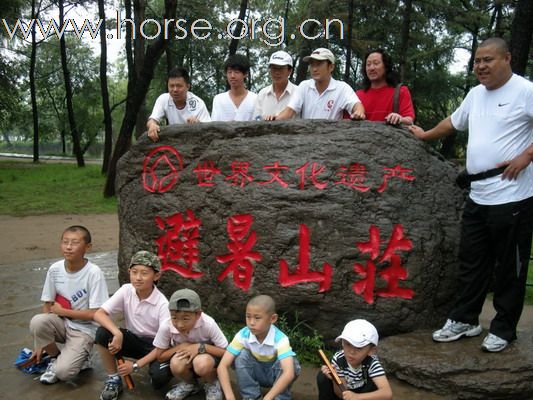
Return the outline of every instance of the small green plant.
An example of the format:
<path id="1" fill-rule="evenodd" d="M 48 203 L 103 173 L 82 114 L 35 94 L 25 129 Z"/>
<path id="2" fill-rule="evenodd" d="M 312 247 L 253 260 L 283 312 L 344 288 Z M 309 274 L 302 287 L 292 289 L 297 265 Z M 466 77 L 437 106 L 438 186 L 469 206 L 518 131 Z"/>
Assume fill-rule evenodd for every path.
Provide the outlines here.
<path id="1" fill-rule="evenodd" d="M 318 350 L 324 346 L 323 337 L 313 328 L 303 320 L 300 320 L 298 312 L 294 312 L 294 315 L 287 315 L 287 313 L 280 315 L 276 324 L 280 330 L 286 334 L 289 338 L 291 346 L 297 355 L 298 360 L 305 365 L 311 365 L 316 366 L 321 364 L 318 354 Z"/>

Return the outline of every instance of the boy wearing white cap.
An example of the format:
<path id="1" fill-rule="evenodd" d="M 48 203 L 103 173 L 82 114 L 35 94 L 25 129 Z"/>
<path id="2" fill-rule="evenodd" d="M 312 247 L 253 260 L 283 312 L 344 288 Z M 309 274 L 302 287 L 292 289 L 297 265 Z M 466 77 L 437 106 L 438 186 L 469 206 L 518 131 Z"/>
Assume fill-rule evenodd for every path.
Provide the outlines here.
<path id="1" fill-rule="evenodd" d="M 338 120 L 342 119 L 343 111 L 349 112 L 351 118 L 359 120 L 366 118 L 363 105 L 353 90 L 347 83 L 335 80 L 332 76 L 335 65 L 335 57 L 329 49 L 323 48 L 318 48 L 309 56 L 303 58 L 303 61 L 308 62 L 312 79 L 306 80 L 301 83 L 291 98 L 287 107 L 280 114 L 267 116 L 266 120 L 286 120 L 298 115 L 305 119 L 321 119 Z"/>
<path id="2" fill-rule="evenodd" d="M 254 113 L 254 118 L 260 120 L 269 115 L 277 115 L 288 105 L 289 101 L 297 86 L 290 82 L 289 78 L 293 70 L 293 61 L 291 56 L 285 51 L 277 51 L 272 54 L 269 61 L 269 71 L 272 82 L 272 84 L 264 88 L 258 93 Z"/>
<path id="3" fill-rule="evenodd" d="M 369 321 L 358 319 L 349 322 L 344 328 L 342 334 L 336 338 L 336 342 L 342 341 L 342 349 L 333 356 L 331 363 L 346 388 L 344 394 L 339 386 L 333 384 L 332 376 L 328 368 L 324 364 L 317 375 L 317 382 L 319 394 L 319 400 L 388 400 L 392 399 L 392 391 L 383 369 L 375 352 L 379 337 L 376 329 Z"/>

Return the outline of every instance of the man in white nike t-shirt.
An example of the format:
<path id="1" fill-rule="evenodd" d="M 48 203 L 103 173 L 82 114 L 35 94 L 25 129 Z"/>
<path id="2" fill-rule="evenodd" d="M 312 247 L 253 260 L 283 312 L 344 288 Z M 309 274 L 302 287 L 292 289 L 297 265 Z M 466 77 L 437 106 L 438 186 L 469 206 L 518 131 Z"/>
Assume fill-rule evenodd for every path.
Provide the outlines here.
<path id="1" fill-rule="evenodd" d="M 423 140 L 432 140 L 451 134 L 456 129 L 469 131 L 466 166 L 469 175 L 477 175 L 471 183 L 471 188 L 462 217 L 462 227 L 459 253 L 460 269 L 457 301 L 444 326 L 433 333 L 433 340 L 440 342 L 449 342 L 465 336 L 477 336 L 483 331 L 478 318 L 494 274 L 494 297 L 493 302 L 496 313 L 481 347 L 484 351 L 498 352 L 506 348 L 510 342 L 516 339 L 516 329 L 523 307 L 533 228 L 533 83 L 513 73 L 510 65 L 511 57 L 506 42 L 500 38 L 491 38 L 484 41 L 477 49 L 474 62 L 474 71 L 480 83 L 469 92 L 458 109 L 435 127 L 427 131 L 415 126 L 410 127 L 411 132 Z M 486 172 L 504 166 L 503 173 L 493 176 Z"/>

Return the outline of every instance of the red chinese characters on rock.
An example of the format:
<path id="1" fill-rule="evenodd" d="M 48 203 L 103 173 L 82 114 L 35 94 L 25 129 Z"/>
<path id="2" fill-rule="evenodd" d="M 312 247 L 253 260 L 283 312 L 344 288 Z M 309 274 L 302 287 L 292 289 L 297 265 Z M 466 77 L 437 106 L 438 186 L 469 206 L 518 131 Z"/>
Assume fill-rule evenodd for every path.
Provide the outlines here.
<path id="1" fill-rule="evenodd" d="M 279 162 L 276 162 L 272 165 L 268 165 L 262 168 L 271 174 L 271 180 L 263 182 L 257 182 L 261 185 L 267 185 L 272 184 L 275 182 L 279 183 L 279 185 L 286 189 L 289 185 L 286 181 L 281 178 L 281 172 L 289 169 L 289 166 L 279 165 Z"/>
<path id="2" fill-rule="evenodd" d="M 406 252 L 413 249 L 412 241 L 405 237 L 403 226 L 398 224 L 393 226 L 391 236 L 385 249 L 380 257 L 381 234 L 379 228 L 374 225 L 369 226 L 369 241 L 356 243 L 357 249 L 363 254 L 369 255 L 366 265 L 356 262 L 352 268 L 361 279 L 352 284 L 352 291 L 361 296 L 369 305 L 374 303 L 376 297 L 397 297 L 407 299 L 413 298 L 414 293 L 413 289 L 398 286 L 400 281 L 407 279 L 407 271 L 401 263 L 401 256 L 396 252 Z M 201 222 L 190 209 L 185 212 L 174 214 L 164 219 L 156 215 L 155 222 L 164 233 L 157 238 L 158 255 L 162 263 L 162 271 L 171 270 L 186 278 L 195 279 L 202 277 L 204 272 L 194 270 L 200 260 L 199 247 Z M 221 282 L 231 274 L 234 286 L 246 292 L 250 289 L 252 282 L 256 263 L 262 261 L 262 255 L 253 249 L 257 242 L 257 234 L 252 228 L 253 216 L 249 214 L 239 214 L 228 217 L 226 228 L 230 241 L 226 246 L 229 253 L 216 256 L 217 263 L 226 264 L 216 279 Z M 333 267 L 325 261 L 321 270 L 312 270 L 311 259 L 311 233 L 307 225 L 301 224 L 299 230 L 299 249 L 297 266 L 291 270 L 287 261 L 283 259 L 279 262 L 278 282 L 283 288 L 305 283 L 319 283 L 318 292 L 323 293 L 330 289 L 333 273 Z M 387 283 L 376 288 L 376 277 Z"/>
<path id="3" fill-rule="evenodd" d="M 302 190 L 306 189 L 305 188 L 305 184 L 306 180 L 310 180 L 314 187 L 320 190 L 322 190 L 326 188 L 328 184 L 327 182 L 318 182 L 318 175 L 324 172 L 326 166 L 319 166 L 317 162 L 312 163 L 310 174 L 306 176 L 306 172 L 309 162 L 307 162 L 299 168 L 294 171 L 300 176 L 298 188 Z"/>
<path id="4" fill-rule="evenodd" d="M 231 181 L 231 186 L 237 186 L 244 187 L 248 183 L 252 182 L 255 178 L 253 176 L 249 175 L 248 170 L 249 172 L 250 162 L 233 161 L 231 165 L 232 170 L 232 174 L 226 177 L 226 181 Z"/>
<path id="5" fill-rule="evenodd" d="M 311 189 L 324 190 L 329 186 L 328 176 L 335 176 L 337 180 L 332 180 L 333 186 L 341 186 L 361 192 L 367 192 L 373 188 L 367 182 L 368 169 L 365 165 L 357 162 L 339 166 L 335 173 L 328 172 L 326 165 L 315 162 L 308 161 L 299 167 L 292 169 L 288 165 L 284 165 L 278 161 L 262 167 L 270 176 L 269 180 L 258 180 L 254 178 L 251 164 L 247 161 L 231 161 L 231 174 L 225 176 L 213 160 L 205 160 L 198 163 L 193 172 L 197 177 L 197 187 L 213 187 L 220 183 L 215 180 L 217 175 L 222 175 L 225 182 L 233 187 L 240 188 L 253 184 L 264 186 L 288 188 L 291 184 L 289 179 L 291 171 L 298 178 L 292 184 L 300 190 L 307 190 Z M 178 181 L 179 175 L 183 168 L 183 159 L 177 150 L 170 146 L 159 146 L 150 152 L 145 158 L 143 163 L 142 182 L 143 188 L 152 193 L 162 193 L 171 189 Z M 381 193 L 387 189 L 390 180 L 394 178 L 406 181 L 412 181 L 416 179 L 411 169 L 397 165 L 392 168 L 383 167 L 383 178 L 376 192 Z"/>
<path id="6" fill-rule="evenodd" d="M 256 242 L 257 236 L 255 231 L 250 231 L 253 220 L 252 216 L 248 214 L 230 216 L 228 220 L 227 225 L 227 231 L 231 242 L 227 244 L 228 254 L 217 256 L 216 259 L 221 264 L 229 263 L 216 280 L 220 282 L 226 278 L 230 273 L 233 273 L 233 281 L 236 287 L 246 292 L 250 287 L 254 269 L 254 262 L 261 262 L 262 256 L 257 252 L 251 251 Z"/>
<path id="7" fill-rule="evenodd" d="M 409 181 L 414 181 L 415 177 L 407 174 L 413 171 L 412 169 L 402 168 L 401 165 L 398 165 L 393 168 L 384 168 L 385 173 L 383 177 L 383 182 L 377 190 L 377 192 L 381 193 L 387 188 L 389 179 L 392 178 L 397 178 Z"/>
<path id="8" fill-rule="evenodd" d="M 316 282 L 320 283 L 318 293 L 327 291 L 331 286 L 332 268 L 330 264 L 324 262 L 322 272 L 316 271 L 310 271 L 310 234 L 309 229 L 305 224 L 301 224 L 299 234 L 299 263 L 294 273 L 290 273 L 288 264 L 285 260 L 281 260 L 280 263 L 279 282 L 281 286 L 286 287 L 301 283 Z"/>
<path id="9" fill-rule="evenodd" d="M 173 215 L 164 220 L 157 215 L 155 219 L 157 226 L 166 232 L 156 239 L 158 249 L 158 255 L 162 263 L 161 271 L 172 270 L 186 278 L 199 278 L 203 276 L 202 272 L 194 270 L 199 261 L 199 229 L 201 225 L 201 221 L 197 219 L 191 210 L 187 210 L 185 214 L 179 213 Z"/>
<path id="10" fill-rule="evenodd" d="M 343 185 L 361 192 L 365 192 L 371 189 L 369 186 L 363 185 L 366 179 L 367 171 L 366 166 L 358 163 L 353 163 L 347 167 L 343 165 L 336 174 L 340 179 L 333 184 L 337 185 Z"/>
<path id="11" fill-rule="evenodd" d="M 205 187 L 211 187 L 215 186 L 214 179 L 216 175 L 221 173 L 220 169 L 216 168 L 214 161 L 205 161 L 201 164 L 200 162 L 194 170 L 197 175 L 198 182 L 198 186 Z"/>
<path id="12" fill-rule="evenodd" d="M 356 282 L 352 286 L 353 291 L 357 294 L 362 296 L 365 301 L 370 304 L 374 304 L 374 290 L 378 297 L 398 297 L 408 299 L 412 299 L 414 295 L 413 289 L 398 287 L 398 281 L 407 279 L 407 271 L 401 264 L 401 257 L 395 252 L 400 251 L 408 251 L 412 249 L 413 245 L 411 240 L 405 238 L 404 234 L 403 225 L 394 225 L 389 242 L 382 256 L 378 260 L 380 249 L 380 232 L 378 227 L 371 225 L 369 231 L 369 241 L 355 243 L 361 253 L 370 255 L 370 259 L 366 263 L 366 267 L 359 263 L 354 263 L 354 271 L 363 278 Z M 378 272 L 378 276 L 387 282 L 386 288 L 375 290 L 376 268 L 376 263 L 380 264 L 385 262 L 389 262 L 389 266 L 382 269 Z"/>

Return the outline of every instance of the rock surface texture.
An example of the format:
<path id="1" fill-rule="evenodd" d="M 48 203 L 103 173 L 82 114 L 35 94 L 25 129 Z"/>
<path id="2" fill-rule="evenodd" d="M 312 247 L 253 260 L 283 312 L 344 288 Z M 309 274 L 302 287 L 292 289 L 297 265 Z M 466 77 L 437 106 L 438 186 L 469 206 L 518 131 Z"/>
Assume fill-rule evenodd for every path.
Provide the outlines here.
<path id="1" fill-rule="evenodd" d="M 443 160 L 428 146 L 405 130 L 370 122 L 297 121 L 285 122 L 212 123 L 187 126 L 176 125 L 162 129 L 159 143 L 153 143 L 144 135 L 119 162 L 117 185 L 119 197 L 120 241 L 119 257 L 120 281 L 126 282 L 129 257 L 138 250 L 149 250 L 159 254 L 164 270 L 159 286 L 167 296 L 179 288 L 188 287 L 200 293 L 206 311 L 219 320 L 232 320 L 243 324 L 246 301 L 255 294 L 269 294 L 276 299 L 279 313 L 286 313 L 289 320 L 297 311 L 299 320 L 304 320 L 328 339 L 336 337 L 348 320 L 365 317 L 374 323 L 383 336 L 438 326 L 444 319 L 456 291 L 457 251 L 460 215 L 464 195 L 454 184 L 456 169 Z"/>
<path id="2" fill-rule="evenodd" d="M 485 353 L 480 350 L 481 343 L 487 332 L 479 336 L 448 343 L 436 343 L 431 340 L 431 331 L 419 331 L 385 338 L 379 345 L 379 354 L 387 372 L 418 387 L 428 389 L 435 393 L 447 395 L 451 399 L 509 399 L 518 400 L 533 399 L 533 336 L 530 330 L 518 332 L 518 341 L 513 342 L 502 353 Z"/>

